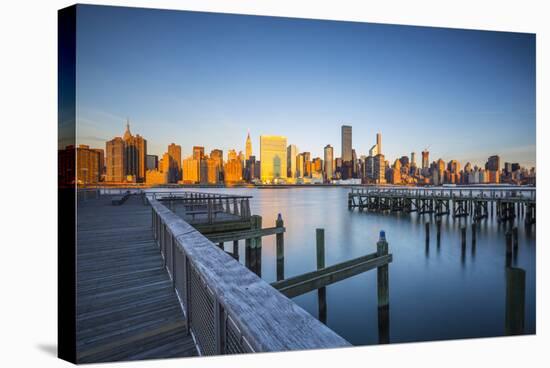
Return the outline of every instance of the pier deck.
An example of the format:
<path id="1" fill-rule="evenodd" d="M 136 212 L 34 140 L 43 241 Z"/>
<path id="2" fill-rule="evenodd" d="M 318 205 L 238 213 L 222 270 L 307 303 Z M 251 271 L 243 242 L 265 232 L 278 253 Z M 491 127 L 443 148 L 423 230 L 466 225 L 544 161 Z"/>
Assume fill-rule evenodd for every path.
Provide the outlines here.
<path id="1" fill-rule="evenodd" d="M 113 206 L 109 195 L 100 199 L 79 204 L 78 214 L 77 283 L 77 363 L 180 357 L 197 355 L 195 344 L 189 333 L 183 313 L 169 276 L 165 268 L 163 259 L 153 238 L 150 207 L 144 205 L 142 200 L 131 195 L 123 205 Z"/>

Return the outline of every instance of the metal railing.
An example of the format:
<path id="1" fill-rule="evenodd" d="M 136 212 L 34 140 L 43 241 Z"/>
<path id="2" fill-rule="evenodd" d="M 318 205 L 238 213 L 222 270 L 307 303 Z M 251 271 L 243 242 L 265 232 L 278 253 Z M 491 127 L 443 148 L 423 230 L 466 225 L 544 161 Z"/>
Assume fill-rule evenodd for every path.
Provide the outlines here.
<path id="1" fill-rule="evenodd" d="M 152 209 L 152 225 L 154 237 L 159 247 L 186 319 L 187 325 L 197 344 L 200 355 L 209 355 L 328 348 L 351 346 L 347 341 L 323 324 L 215 245 L 190 225 L 154 198 L 146 197 Z"/>
<path id="2" fill-rule="evenodd" d="M 144 195 L 148 197 L 168 204 L 169 209 L 173 210 L 175 205 L 183 208 L 183 215 L 187 221 L 191 221 L 194 224 L 210 224 L 220 221 L 249 221 L 251 216 L 250 205 L 249 200 L 252 196 L 225 194 L 183 191 L 169 192 L 145 192 Z M 231 215 L 224 218 L 220 218 L 222 214 Z"/>
<path id="3" fill-rule="evenodd" d="M 86 200 L 95 199 L 99 199 L 100 197 L 100 190 L 98 189 L 84 189 L 80 188 L 78 189 L 77 190 L 77 202 L 88 201 Z"/>

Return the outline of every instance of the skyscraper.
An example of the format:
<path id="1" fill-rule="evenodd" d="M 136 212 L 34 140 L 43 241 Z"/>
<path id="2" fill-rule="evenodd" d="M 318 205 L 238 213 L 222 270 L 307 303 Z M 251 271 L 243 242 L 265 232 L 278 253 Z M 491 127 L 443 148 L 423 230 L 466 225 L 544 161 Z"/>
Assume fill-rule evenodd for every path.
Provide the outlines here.
<path id="1" fill-rule="evenodd" d="M 397 159 L 396 159 L 393 166 L 392 171 L 391 183 L 394 184 L 401 184 L 401 168 L 402 164 L 401 160 Z"/>
<path id="2" fill-rule="evenodd" d="M 149 153 L 146 157 L 146 169 L 149 170 L 153 170 L 158 169 L 158 156 L 156 155 L 149 155 Z"/>
<path id="3" fill-rule="evenodd" d="M 376 138 L 378 154 L 382 154 L 382 138 L 381 133 L 377 133 Z"/>
<path id="4" fill-rule="evenodd" d="M 236 150 L 232 149 L 231 148 L 228 152 L 228 156 L 227 160 L 229 161 L 233 160 L 238 159 L 238 156 Z"/>
<path id="5" fill-rule="evenodd" d="M 500 169 L 500 158 L 498 155 L 494 155 L 489 157 L 487 162 L 485 166 L 486 170 L 493 171 L 499 171 Z"/>
<path id="6" fill-rule="evenodd" d="M 323 177 L 323 159 L 322 161 L 320 157 L 315 157 L 311 163 L 311 177 L 314 178 L 322 179 Z"/>
<path id="7" fill-rule="evenodd" d="M 249 159 L 252 154 L 252 143 L 250 137 L 250 133 L 248 133 L 245 146 L 245 160 L 249 160 Z"/>
<path id="8" fill-rule="evenodd" d="M 485 164 L 485 168 L 487 172 L 488 178 L 488 182 L 491 183 L 499 183 L 500 181 L 500 158 L 498 155 L 494 155 L 489 157 L 487 163 Z"/>
<path id="9" fill-rule="evenodd" d="M 333 147 L 329 144 L 324 147 L 324 180 L 328 182 L 329 181 L 333 178 L 334 172 L 333 170 L 334 166 L 334 154 Z"/>
<path id="10" fill-rule="evenodd" d="M 385 173 L 386 169 L 386 165 L 385 158 L 383 154 L 377 154 L 374 158 L 374 169 L 373 167 L 374 175 L 374 179 L 377 184 L 385 184 L 386 182 Z"/>
<path id="11" fill-rule="evenodd" d="M 215 161 L 218 168 L 218 180 L 219 180 L 223 179 L 221 174 L 223 169 L 223 151 L 219 149 L 213 149 L 210 154 L 210 158 Z"/>
<path id="12" fill-rule="evenodd" d="M 146 140 L 139 135 L 133 136 L 130 131 L 129 121 L 127 121 L 126 130 L 121 140 L 122 141 L 123 149 L 122 157 L 123 163 L 122 181 L 137 182 L 145 182 L 146 162 Z M 111 169 L 114 161 L 110 159 Z M 112 149 L 111 152 L 106 154 L 113 154 Z M 121 142 L 117 142 L 116 144 L 120 144 Z M 112 174 L 109 178 L 112 179 Z M 118 174 L 114 176 L 119 176 Z"/>
<path id="13" fill-rule="evenodd" d="M 310 177 L 311 175 L 311 153 L 309 152 L 304 152 L 302 153 L 303 157 L 303 167 L 302 169 L 303 177 Z"/>
<path id="14" fill-rule="evenodd" d="M 236 183 L 242 181 L 242 162 L 235 153 L 235 158 L 231 158 L 225 163 L 224 167 L 225 179 L 224 177 L 225 183 L 229 184 Z"/>
<path id="15" fill-rule="evenodd" d="M 287 147 L 287 172 L 288 170 L 287 176 L 290 178 L 296 178 L 296 170 L 297 172 L 296 164 L 297 148 L 295 145 L 291 144 Z"/>
<path id="16" fill-rule="evenodd" d="M 88 145 L 79 145 L 76 151 L 77 157 L 76 161 L 77 165 L 77 177 L 76 177 L 78 184 L 95 184 L 99 182 L 100 176 L 100 155 L 98 151 L 90 148 Z"/>
<path id="17" fill-rule="evenodd" d="M 98 153 L 99 157 L 99 172 L 100 180 L 101 182 L 105 173 L 105 153 L 104 149 L 94 148 L 92 148 L 90 149 Z"/>
<path id="18" fill-rule="evenodd" d="M 123 139 L 119 137 L 115 137 L 115 138 L 111 140 L 106 142 L 106 182 L 123 182 L 125 179 L 125 171 L 126 171 L 124 155 L 125 155 L 125 147 Z"/>
<path id="19" fill-rule="evenodd" d="M 427 169 L 429 169 L 429 152 L 426 148 L 426 150 L 422 151 L 422 169 L 423 171 Z"/>
<path id="20" fill-rule="evenodd" d="M 168 147 L 168 154 L 170 158 L 168 178 L 170 183 L 176 183 L 182 179 L 181 164 L 182 166 L 181 146 L 174 143 L 171 143 Z"/>
<path id="21" fill-rule="evenodd" d="M 304 155 L 301 153 L 296 156 L 296 177 L 299 178 L 303 178 L 304 176 L 304 171 L 303 173 L 304 167 Z"/>
<path id="22" fill-rule="evenodd" d="M 341 128 L 341 137 L 342 153 L 341 157 L 344 162 L 351 162 L 352 158 L 352 128 L 351 126 L 343 125 Z"/>
<path id="23" fill-rule="evenodd" d="M 201 184 L 218 184 L 218 179 L 219 175 L 218 170 L 217 161 L 206 156 L 200 161 L 200 176 L 199 174 Z"/>
<path id="24" fill-rule="evenodd" d="M 260 151 L 261 173 L 261 181 L 265 183 L 271 183 L 287 177 L 287 139 L 283 136 L 272 136 L 262 135 L 260 138 Z"/>
<path id="25" fill-rule="evenodd" d="M 202 146 L 194 146 L 193 149 L 193 158 L 200 161 L 204 156 L 204 147 Z"/>
<path id="26" fill-rule="evenodd" d="M 183 181 L 186 183 L 193 184 L 198 182 L 199 180 L 199 161 L 194 159 L 192 156 L 183 160 Z"/>
<path id="27" fill-rule="evenodd" d="M 415 152 L 411 152 L 411 158 L 410 163 L 411 167 L 416 167 L 416 154 Z"/>
<path id="28" fill-rule="evenodd" d="M 369 150 L 369 156 L 375 157 L 379 152 L 378 151 L 378 145 L 376 144 L 372 146 Z"/>

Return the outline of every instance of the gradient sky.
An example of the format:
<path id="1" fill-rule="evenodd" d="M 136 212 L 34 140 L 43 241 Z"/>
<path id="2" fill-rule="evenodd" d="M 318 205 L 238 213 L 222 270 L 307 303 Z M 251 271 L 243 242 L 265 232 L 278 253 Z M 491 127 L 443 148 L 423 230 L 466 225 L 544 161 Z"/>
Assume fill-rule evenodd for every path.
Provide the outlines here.
<path id="1" fill-rule="evenodd" d="M 482 165 L 490 155 L 499 154 L 502 160 L 535 166 L 535 35 L 528 34 L 358 23 L 96 6 L 79 6 L 77 25 L 77 133 L 79 143 L 104 148 L 106 140 L 123 134 L 128 116 L 133 134 L 139 133 L 148 140 L 148 153 L 162 155 L 172 141 L 181 145 L 184 158 L 192 153 L 192 145 L 204 145 L 207 152 L 214 148 L 243 150 L 247 131 L 252 135 L 254 153 L 259 154 L 259 134 L 283 135 L 300 150 L 322 157 L 324 145 L 331 144 L 340 157 L 340 128 L 343 123 L 353 127 L 353 145 L 358 155 L 367 154 L 378 132 L 382 132 L 383 152 L 390 161 L 414 151 L 419 164 L 421 151 L 428 147 L 431 161 L 456 159 Z"/>

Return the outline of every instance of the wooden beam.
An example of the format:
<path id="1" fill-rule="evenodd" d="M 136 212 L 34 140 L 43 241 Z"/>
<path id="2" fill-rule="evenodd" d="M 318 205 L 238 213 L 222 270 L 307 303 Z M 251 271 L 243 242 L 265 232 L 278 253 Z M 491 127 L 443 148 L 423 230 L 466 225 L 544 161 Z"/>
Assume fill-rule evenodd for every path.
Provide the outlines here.
<path id="1" fill-rule="evenodd" d="M 340 263 L 284 280 L 275 282 L 270 285 L 278 290 L 286 296 L 290 298 L 309 292 L 367 271 L 392 262 L 392 255 L 390 254 L 379 257 L 376 252 L 371 254 Z"/>
<path id="2" fill-rule="evenodd" d="M 273 227 L 271 228 L 266 228 L 258 230 L 246 230 L 242 231 L 230 232 L 218 234 L 205 234 L 206 237 L 211 241 L 215 243 L 218 242 L 225 242 L 237 240 L 247 239 L 278 234 L 286 232 L 284 227 Z"/>

